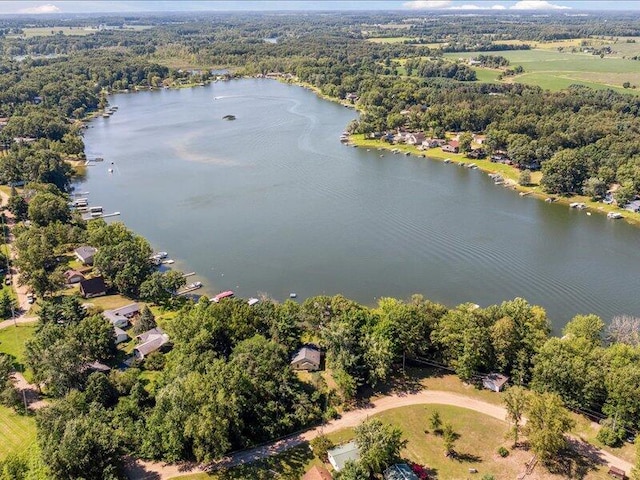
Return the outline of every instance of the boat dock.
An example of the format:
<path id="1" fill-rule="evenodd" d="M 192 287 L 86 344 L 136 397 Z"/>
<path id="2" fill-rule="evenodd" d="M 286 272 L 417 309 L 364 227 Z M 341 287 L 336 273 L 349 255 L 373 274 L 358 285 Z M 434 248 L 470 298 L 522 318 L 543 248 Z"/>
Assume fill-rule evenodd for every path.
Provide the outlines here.
<path id="1" fill-rule="evenodd" d="M 194 282 L 182 290 L 176 293 L 178 296 L 186 294 L 194 291 L 199 289 L 203 286 L 201 282 Z"/>

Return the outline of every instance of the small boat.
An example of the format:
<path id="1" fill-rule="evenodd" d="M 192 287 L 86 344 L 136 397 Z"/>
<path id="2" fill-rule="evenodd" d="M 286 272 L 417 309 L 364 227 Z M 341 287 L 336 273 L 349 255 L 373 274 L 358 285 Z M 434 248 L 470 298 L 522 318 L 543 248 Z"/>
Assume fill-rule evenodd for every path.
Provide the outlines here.
<path id="1" fill-rule="evenodd" d="M 105 159 L 101 157 L 97 157 L 92 161 L 99 162 L 101 162 Z"/>
<path id="2" fill-rule="evenodd" d="M 260 302 L 258 298 L 250 298 L 247 303 L 248 303 L 248 305 L 252 306 Z"/>
<path id="3" fill-rule="evenodd" d="M 223 292 L 222 292 L 210 299 L 213 302 L 217 303 L 221 300 L 225 298 L 229 298 L 234 296 L 234 292 L 232 291 L 225 291 Z"/>
<path id="4" fill-rule="evenodd" d="M 612 219 L 622 219 L 623 217 L 623 215 L 621 213 L 617 212 L 610 212 L 607 214 L 607 218 Z"/>
<path id="5" fill-rule="evenodd" d="M 112 174 L 114 171 L 112 168 L 109 168 L 108 171 L 108 173 Z"/>
<path id="6" fill-rule="evenodd" d="M 444 158 L 444 163 L 451 163 L 451 159 L 450 158 L 446 158 L 445 160 Z"/>
<path id="7" fill-rule="evenodd" d="M 553 197 L 549 197 L 545 199 L 545 202 L 550 203 L 557 201 L 555 200 L 557 199 Z"/>
<path id="8" fill-rule="evenodd" d="M 405 156 L 409 156 L 410 154 L 410 152 L 405 152 Z"/>
<path id="9" fill-rule="evenodd" d="M 159 252 L 158 252 L 154 255 L 157 256 L 159 258 L 163 259 L 167 257 L 168 255 L 168 253 L 163 251 Z"/>
<path id="10" fill-rule="evenodd" d="M 102 116 L 104 118 L 109 118 L 110 116 L 110 114 L 108 113 L 103 113 Z"/>
<path id="11" fill-rule="evenodd" d="M 202 287 L 203 286 L 202 282 L 197 281 L 188 285 L 188 288 L 191 289 L 198 289 Z"/>
<path id="12" fill-rule="evenodd" d="M 292 292 L 292 293 L 289 294 L 289 298 L 293 298 L 291 299 L 297 298 L 297 293 Z"/>
<path id="13" fill-rule="evenodd" d="M 228 115 L 223 116 L 222 118 L 229 121 L 236 120 L 236 117 L 237 116 L 228 114 Z"/>
<path id="14" fill-rule="evenodd" d="M 169 265 L 174 263 L 176 262 L 172 259 L 168 259 L 166 260 L 162 260 L 161 263 L 167 265 Z"/>
<path id="15" fill-rule="evenodd" d="M 583 209 L 587 208 L 587 207 L 584 203 L 578 202 L 574 202 L 570 203 L 570 208 L 574 208 L 582 210 Z"/>

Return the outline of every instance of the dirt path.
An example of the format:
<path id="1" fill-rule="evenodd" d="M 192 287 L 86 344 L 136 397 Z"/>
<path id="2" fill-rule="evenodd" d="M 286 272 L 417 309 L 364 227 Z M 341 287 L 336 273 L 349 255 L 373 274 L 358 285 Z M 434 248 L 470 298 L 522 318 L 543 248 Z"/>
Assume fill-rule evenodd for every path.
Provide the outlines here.
<path id="1" fill-rule="evenodd" d="M 504 421 L 506 416 L 506 410 L 502 407 L 451 392 L 425 390 L 417 393 L 391 395 L 379 399 L 367 407 L 345 413 L 342 417 L 326 424 L 269 444 L 233 454 L 212 466 L 210 469 L 227 468 L 260 460 L 277 454 L 311 440 L 321 434 L 328 434 L 342 429 L 356 426 L 369 417 L 387 410 L 407 406 L 423 404 L 439 404 L 455 406 L 470 409 Z M 203 467 L 191 465 L 167 465 L 159 463 L 145 462 L 138 461 L 129 471 L 129 479 L 167 479 L 186 474 L 204 472 Z M 571 437 L 571 445 L 582 454 L 592 456 L 597 462 L 615 466 L 629 472 L 632 467 L 630 463 L 612 455 L 574 437 Z"/>
<path id="2" fill-rule="evenodd" d="M 49 405 L 49 401 L 43 400 L 35 385 L 29 383 L 20 372 L 14 372 L 11 376 L 14 381 L 14 386 L 27 405 L 27 408 L 31 410 L 37 410 Z"/>
<path id="3" fill-rule="evenodd" d="M 27 297 L 28 287 L 25 285 L 19 285 L 19 273 L 16 269 L 12 267 L 11 272 L 12 282 L 12 286 L 16 294 L 17 302 L 17 308 L 15 313 L 16 319 L 23 317 L 28 313 L 31 306 L 28 301 Z M 9 230 L 7 237 L 7 241 L 9 245 L 9 253 L 11 260 L 15 260 L 16 256 L 15 248 L 13 247 L 14 237 L 10 227 L 14 224 L 14 218 L 12 213 L 7 210 L 5 212 L 5 216 Z M 6 206 L 10 197 L 4 192 L 0 191 L 0 206 Z"/>

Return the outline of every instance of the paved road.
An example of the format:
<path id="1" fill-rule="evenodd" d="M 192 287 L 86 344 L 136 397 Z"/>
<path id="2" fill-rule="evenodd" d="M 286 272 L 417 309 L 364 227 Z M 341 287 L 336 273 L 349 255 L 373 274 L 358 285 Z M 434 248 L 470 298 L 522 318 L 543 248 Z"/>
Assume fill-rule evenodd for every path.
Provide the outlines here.
<path id="1" fill-rule="evenodd" d="M 413 405 L 426 404 L 441 404 L 470 409 L 504 421 L 506 417 L 506 410 L 502 407 L 451 392 L 423 390 L 417 393 L 391 395 L 380 398 L 366 408 L 346 412 L 343 416 L 320 427 L 314 428 L 288 438 L 256 448 L 238 452 L 210 467 L 214 469 L 231 467 L 256 461 L 277 454 L 311 440 L 321 434 L 326 434 L 350 427 L 355 427 L 371 416 L 395 408 Z M 198 473 L 203 471 L 203 467 L 190 465 L 166 465 L 161 463 L 145 462 L 137 461 L 135 470 L 129 470 L 129 478 L 137 480 L 157 479 L 161 480 L 191 473 Z M 575 437 L 570 437 L 572 447 L 584 454 L 590 455 L 600 462 L 615 466 L 629 472 L 633 468 L 632 464 L 611 454 L 586 443 Z"/>

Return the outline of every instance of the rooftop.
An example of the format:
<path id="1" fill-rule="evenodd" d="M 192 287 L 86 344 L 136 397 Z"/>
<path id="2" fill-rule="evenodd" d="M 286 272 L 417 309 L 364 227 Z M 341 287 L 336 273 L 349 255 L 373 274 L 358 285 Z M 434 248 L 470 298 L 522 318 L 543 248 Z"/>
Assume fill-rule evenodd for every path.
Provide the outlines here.
<path id="1" fill-rule="evenodd" d="M 360 457 L 359 448 L 354 440 L 333 449 L 329 449 L 327 453 L 332 464 L 338 471 L 343 469 L 347 462 L 356 462 Z"/>

